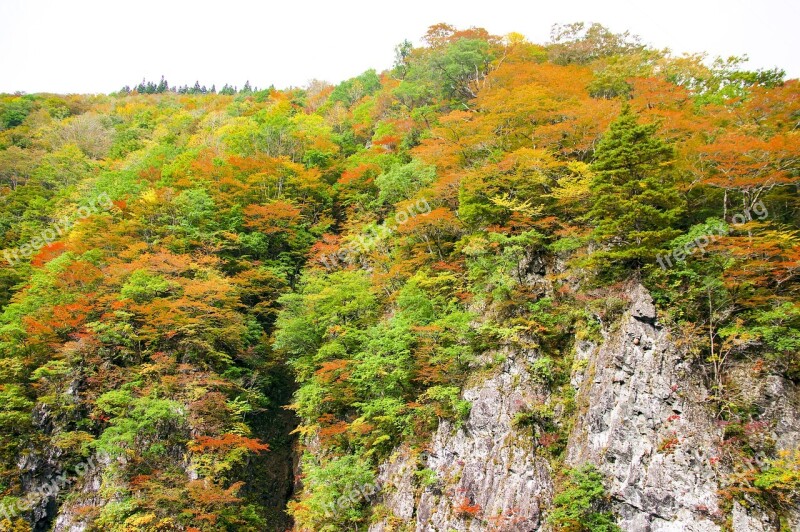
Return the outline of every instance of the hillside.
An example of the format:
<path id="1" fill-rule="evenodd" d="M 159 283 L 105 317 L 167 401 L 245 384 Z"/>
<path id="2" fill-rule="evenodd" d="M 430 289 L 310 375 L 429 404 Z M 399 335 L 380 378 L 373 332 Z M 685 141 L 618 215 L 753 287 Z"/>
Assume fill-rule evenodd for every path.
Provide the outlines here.
<path id="1" fill-rule="evenodd" d="M 391 71 L 369 70 L 336 86 L 315 79 L 304 88 L 172 87 L 162 77 L 108 95 L 0 94 L 0 530 L 17 531 L 501 531 L 786 531 L 800 528 L 800 84 L 777 70 L 746 70 L 742 57 L 710 62 L 702 55 L 676 56 L 597 25 L 557 25 L 548 44 L 440 24 L 430 28 L 421 47 L 400 43 Z"/>

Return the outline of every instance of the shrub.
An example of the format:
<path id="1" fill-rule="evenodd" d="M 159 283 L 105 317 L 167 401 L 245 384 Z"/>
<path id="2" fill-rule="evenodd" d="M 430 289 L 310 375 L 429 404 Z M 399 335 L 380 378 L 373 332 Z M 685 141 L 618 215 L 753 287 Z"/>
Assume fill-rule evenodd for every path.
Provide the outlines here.
<path id="1" fill-rule="evenodd" d="M 553 500 L 552 509 L 547 520 L 558 531 L 581 532 L 585 531 L 598 532 L 621 532 L 620 528 L 615 524 L 613 515 L 608 509 L 608 499 L 602 482 L 603 478 L 593 464 L 587 464 L 578 468 L 567 471 L 567 479 Z"/>

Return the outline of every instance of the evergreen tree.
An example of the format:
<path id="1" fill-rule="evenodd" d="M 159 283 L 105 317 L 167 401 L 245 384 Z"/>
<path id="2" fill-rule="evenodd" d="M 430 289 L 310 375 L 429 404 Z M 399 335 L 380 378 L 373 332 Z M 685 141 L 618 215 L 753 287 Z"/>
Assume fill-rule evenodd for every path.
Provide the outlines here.
<path id="1" fill-rule="evenodd" d="M 157 87 L 157 92 L 159 93 L 163 93 L 167 91 L 169 87 L 168 83 L 163 75 L 162 75 L 159 83 Z"/>
<path id="2" fill-rule="evenodd" d="M 592 167 L 595 174 L 590 186 L 592 194 L 592 207 L 587 217 L 595 223 L 593 238 L 604 247 L 593 257 L 602 270 L 613 265 L 638 268 L 651 261 L 661 252 L 664 244 L 680 233 L 672 228 L 683 210 L 681 201 L 674 184 L 672 161 L 673 148 L 655 135 L 659 124 L 639 124 L 636 116 L 627 104 L 598 145 Z M 625 271 L 603 271 L 615 277 Z"/>

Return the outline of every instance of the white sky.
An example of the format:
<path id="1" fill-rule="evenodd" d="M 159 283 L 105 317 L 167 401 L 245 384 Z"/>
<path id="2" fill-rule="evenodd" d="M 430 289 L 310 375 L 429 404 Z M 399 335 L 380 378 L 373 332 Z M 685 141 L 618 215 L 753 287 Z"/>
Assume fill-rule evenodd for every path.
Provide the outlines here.
<path id="1" fill-rule="evenodd" d="M 481 26 L 495 34 L 522 33 L 534 42 L 546 42 L 552 24 L 580 21 L 598 22 L 617 32 L 629 30 L 656 47 L 668 47 L 677 52 L 707 52 L 711 55 L 750 55 L 749 68 L 780 66 L 791 77 L 800 77 L 800 2 L 796 0 L 666 0 L 661 2 L 578 0 L 513 1 L 503 0 L 446 0 L 340 1 L 294 0 L 269 1 L 77 0 L 0 0 L 0 92 L 109 92 L 137 83 L 144 77 L 156 82 L 163 73 L 171 85 L 200 83 L 219 88 L 226 82 L 241 87 L 246 80 L 262 88 L 273 84 L 279 88 L 304 85 L 312 77 L 337 82 L 374 67 L 380 71 L 392 65 L 394 46 L 406 37 L 416 43 L 429 25 L 443 21 L 459 27 Z"/>

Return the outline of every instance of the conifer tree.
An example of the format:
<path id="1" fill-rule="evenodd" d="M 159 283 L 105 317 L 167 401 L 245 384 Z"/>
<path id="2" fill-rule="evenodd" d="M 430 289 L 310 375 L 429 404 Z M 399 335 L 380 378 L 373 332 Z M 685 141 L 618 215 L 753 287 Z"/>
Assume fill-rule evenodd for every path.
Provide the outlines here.
<path id="1" fill-rule="evenodd" d="M 654 260 L 667 242 L 680 233 L 672 228 L 683 210 L 681 200 L 675 187 L 672 159 L 674 148 L 655 135 L 659 124 L 639 124 L 636 116 L 627 104 L 598 145 L 592 167 L 595 174 L 591 183 L 592 205 L 588 217 L 595 225 L 592 237 L 604 248 L 594 256 L 599 266 L 626 266 L 638 269 L 645 264 Z M 613 277 L 625 273 L 618 270 L 611 273 Z"/>

